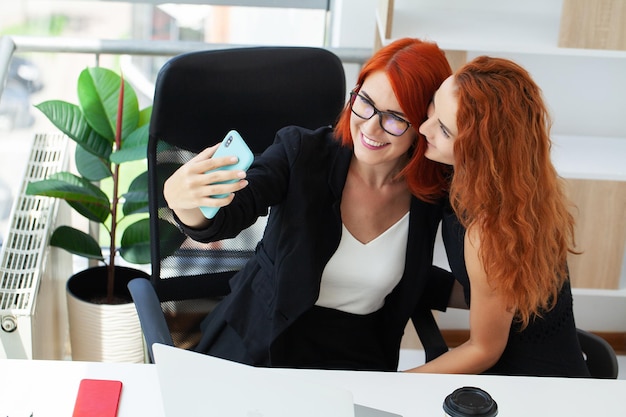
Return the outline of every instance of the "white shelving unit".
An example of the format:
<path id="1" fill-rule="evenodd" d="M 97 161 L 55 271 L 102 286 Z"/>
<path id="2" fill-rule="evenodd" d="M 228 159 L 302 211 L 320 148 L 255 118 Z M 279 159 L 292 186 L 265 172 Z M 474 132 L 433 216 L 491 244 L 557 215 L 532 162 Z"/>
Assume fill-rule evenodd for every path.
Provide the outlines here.
<path id="1" fill-rule="evenodd" d="M 394 0 L 394 6 L 392 31 L 390 40 L 406 36 L 412 36 L 435 41 L 445 50 L 480 51 L 548 52 L 554 49 L 558 43 L 561 1 L 552 0 L 542 1 L 536 0 L 520 1 L 502 0 L 498 1 L 488 0 L 461 1 L 457 0 Z"/>
<path id="2" fill-rule="evenodd" d="M 402 0 L 386 1 L 380 0 L 377 15 L 377 45 L 385 45 L 401 37 L 414 37 L 435 41 L 447 54 L 453 67 L 480 55 L 496 56 L 511 59 L 526 68 L 542 89 L 553 120 L 553 161 L 560 175 L 567 179 L 576 205 L 588 212 L 578 219 L 578 239 L 583 245 L 585 261 L 570 262 L 570 269 L 578 268 L 579 286 L 615 289 L 626 287 L 625 269 L 621 266 L 625 256 L 626 214 L 626 50 L 567 48 L 558 44 L 572 41 L 562 29 L 563 22 L 579 12 L 575 7 L 596 7 L 588 13 L 583 13 L 585 19 L 602 23 L 594 27 L 586 26 L 587 33 L 602 42 L 614 35 L 622 36 L 626 22 L 626 0 L 594 0 L 587 3 L 564 3 L 571 0 Z M 589 182 L 602 181 L 602 187 L 596 187 Z"/>
<path id="3" fill-rule="evenodd" d="M 562 177 L 570 179 L 593 180 L 626 181 L 626 137 L 600 137 L 576 135 L 559 135 L 553 134 L 552 160 L 559 173 Z"/>
<path id="4" fill-rule="evenodd" d="M 383 45 L 401 37 L 416 37 L 435 41 L 443 50 L 466 53 L 467 61 L 479 55 L 490 55 L 512 59 L 524 66 L 542 88 L 554 119 L 553 134 L 558 135 L 561 143 L 565 143 L 568 136 L 580 136 L 596 140 L 608 139 L 601 145 L 608 146 L 612 153 L 626 151 L 614 138 L 626 138 L 626 51 L 558 47 L 563 0 L 527 0 L 523 2 L 512 0 L 394 0 L 391 36 L 384 37 L 385 26 L 378 14 L 378 24 Z M 573 141 L 572 145 L 585 145 L 586 141 Z M 618 174 L 614 179 L 625 179 Z"/>

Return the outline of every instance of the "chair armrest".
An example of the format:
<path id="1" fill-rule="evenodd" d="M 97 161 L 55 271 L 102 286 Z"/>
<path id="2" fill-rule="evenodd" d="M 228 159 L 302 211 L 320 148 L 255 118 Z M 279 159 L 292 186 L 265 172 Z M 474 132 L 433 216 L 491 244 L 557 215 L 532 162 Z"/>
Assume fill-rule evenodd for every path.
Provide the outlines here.
<path id="1" fill-rule="evenodd" d="M 153 286 L 149 279 L 141 278 L 135 278 L 128 282 L 128 288 L 136 308 L 146 343 L 149 356 L 150 362 L 154 364 L 154 358 L 151 346 L 155 343 L 159 343 L 171 346 L 175 346 L 163 313 L 160 302 Z"/>

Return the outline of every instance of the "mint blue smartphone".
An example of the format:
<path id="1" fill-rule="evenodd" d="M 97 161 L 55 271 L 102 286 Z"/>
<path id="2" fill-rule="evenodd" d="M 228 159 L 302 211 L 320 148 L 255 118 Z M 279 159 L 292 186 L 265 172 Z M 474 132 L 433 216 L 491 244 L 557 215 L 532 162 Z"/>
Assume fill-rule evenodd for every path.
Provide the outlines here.
<path id="1" fill-rule="evenodd" d="M 254 155 L 238 132 L 235 130 L 231 130 L 226 135 L 213 156 L 213 157 L 234 156 L 238 156 L 238 162 L 232 165 L 228 165 L 215 170 L 247 170 L 253 162 Z M 202 206 L 200 209 L 206 218 L 211 219 L 214 217 L 219 209 L 219 207 L 206 207 Z M 220 198 L 224 198 L 228 194 L 214 195 L 211 197 Z M 230 180 L 222 183 L 233 183 L 238 180 Z"/>

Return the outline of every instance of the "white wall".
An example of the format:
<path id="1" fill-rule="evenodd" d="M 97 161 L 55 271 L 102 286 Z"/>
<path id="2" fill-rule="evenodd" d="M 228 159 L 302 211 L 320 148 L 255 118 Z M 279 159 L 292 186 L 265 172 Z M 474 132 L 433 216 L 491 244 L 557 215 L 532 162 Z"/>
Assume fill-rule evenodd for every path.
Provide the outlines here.
<path id="1" fill-rule="evenodd" d="M 375 25 L 377 0 L 334 0 L 332 14 L 331 47 L 340 47 L 373 48 L 375 36 Z M 361 66 L 355 65 L 345 65 L 347 88 L 348 92 L 355 84 Z"/>
<path id="2" fill-rule="evenodd" d="M 337 47 L 353 47 L 372 48 L 374 43 L 375 35 L 375 24 L 377 0 L 334 0 L 333 9 L 333 24 L 331 45 Z"/>

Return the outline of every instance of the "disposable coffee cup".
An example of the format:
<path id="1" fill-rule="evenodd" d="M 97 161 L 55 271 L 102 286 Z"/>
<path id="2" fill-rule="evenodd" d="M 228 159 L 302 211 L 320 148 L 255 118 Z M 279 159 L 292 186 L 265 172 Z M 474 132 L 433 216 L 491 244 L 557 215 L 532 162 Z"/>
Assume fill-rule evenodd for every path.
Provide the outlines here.
<path id="1" fill-rule="evenodd" d="M 467 386 L 457 389 L 446 397 L 443 404 L 443 408 L 446 417 L 495 417 L 498 413 L 497 403 L 493 399 L 487 392 L 479 388 Z"/>

